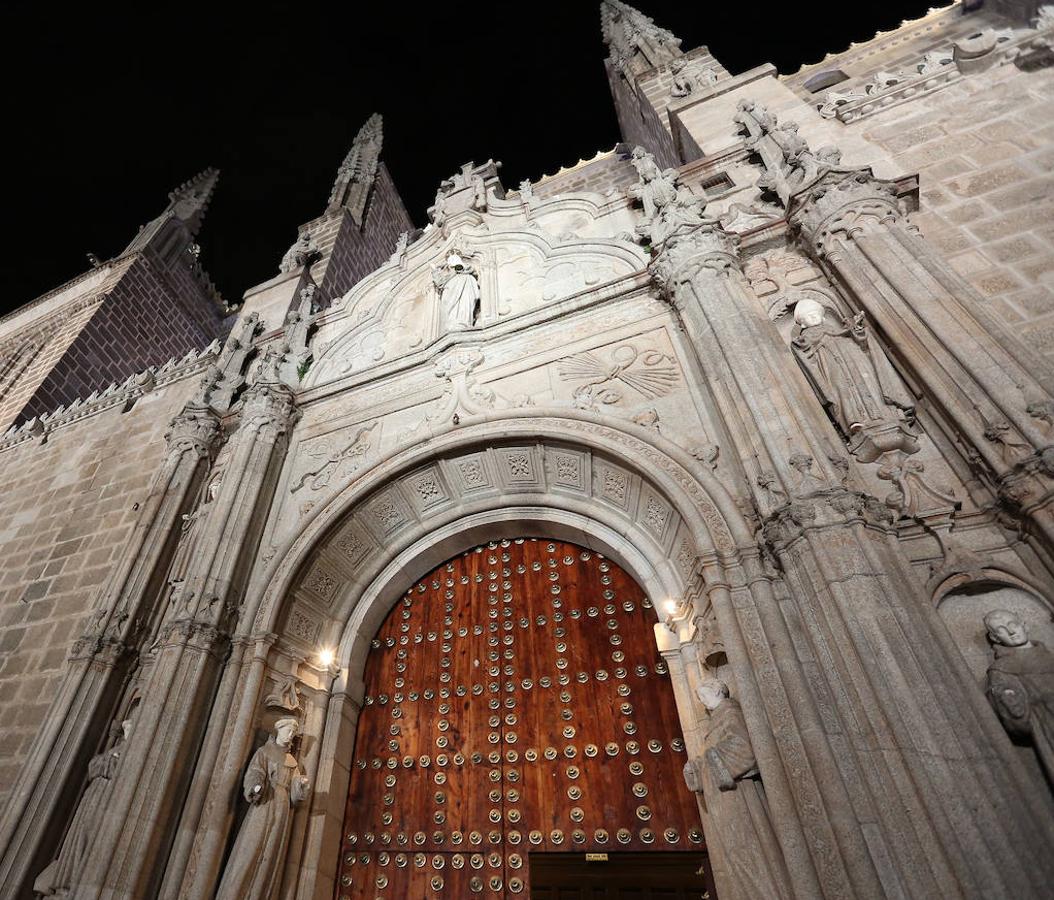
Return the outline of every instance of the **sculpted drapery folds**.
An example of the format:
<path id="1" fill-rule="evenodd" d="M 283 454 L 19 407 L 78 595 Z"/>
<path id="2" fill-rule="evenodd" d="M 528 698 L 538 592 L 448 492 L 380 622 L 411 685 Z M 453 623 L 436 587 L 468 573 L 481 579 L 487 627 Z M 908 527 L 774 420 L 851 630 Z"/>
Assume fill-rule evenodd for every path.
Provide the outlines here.
<path id="1" fill-rule="evenodd" d="M 735 885 L 734 898 L 783 898 L 789 896 L 780 850 L 770 819 L 763 786 L 758 778 L 758 766 L 742 711 L 737 701 L 730 698 L 727 683 L 712 677 L 698 687 L 698 697 L 708 712 L 703 729 L 703 755 L 689 761 L 684 768 L 689 788 L 702 793 L 711 826 L 706 833 L 711 852 L 730 877 L 722 885 Z"/>
<path id="2" fill-rule="evenodd" d="M 475 269 L 464 261 L 458 253 L 451 253 L 447 258 L 445 264 L 433 271 L 433 281 L 440 296 L 440 303 L 443 325 L 446 330 L 454 330 L 474 327 L 481 292 Z"/>
<path id="3" fill-rule="evenodd" d="M 119 736 L 110 748 L 92 758 L 88 765 L 88 784 L 79 802 L 57 857 L 39 874 L 34 883 L 34 892 L 44 896 L 65 894 L 77 886 L 89 854 L 92 842 L 106 809 L 106 804 L 123 755 L 124 746 L 131 732 L 132 720 L 124 720 L 115 730 Z"/>
<path id="4" fill-rule="evenodd" d="M 987 695 L 1009 734 L 1032 743 L 1050 782 L 1054 788 L 1054 655 L 1043 643 L 1030 641 L 1024 625 L 1017 616 L 1007 610 L 994 610 L 983 619 L 996 655 L 987 672 Z"/>
<path id="5" fill-rule="evenodd" d="M 302 768 L 291 752 L 292 743 L 300 728 L 296 718 L 282 718 L 275 723 L 273 736 L 252 757 L 243 780 L 243 795 L 250 805 L 231 853 L 217 895 L 217 900 L 273 900 L 278 897 L 294 807 L 306 800 L 309 790 L 309 783 Z"/>
<path id="6" fill-rule="evenodd" d="M 914 438 L 909 435 L 898 436 L 890 446 L 873 435 L 872 431 L 891 424 L 895 429 L 913 414 L 914 401 L 902 384 L 881 348 L 870 341 L 863 312 L 846 321 L 838 321 L 838 315 L 815 300 L 805 297 L 798 301 L 794 310 L 795 325 L 792 347 L 794 354 L 819 398 L 848 441 L 850 451 L 864 462 L 874 461 L 882 452 L 893 449 L 914 450 Z"/>

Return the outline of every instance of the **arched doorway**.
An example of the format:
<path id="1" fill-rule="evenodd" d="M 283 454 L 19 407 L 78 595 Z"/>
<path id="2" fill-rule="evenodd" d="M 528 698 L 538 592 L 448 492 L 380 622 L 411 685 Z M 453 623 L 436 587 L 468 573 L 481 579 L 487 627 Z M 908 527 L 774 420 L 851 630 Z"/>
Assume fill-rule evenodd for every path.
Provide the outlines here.
<path id="1" fill-rule="evenodd" d="M 649 887 L 664 897 L 714 896 L 695 796 L 686 788 L 681 772 L 686 756 L 673 691 L 652 631 L 657 617 L 642 589 L 617 564 L 598 553 L 567 542 L 520 537 L 476 547 L 443 564 L 412 585 L 380 625 L 366 660 L 364 706 L 359 718 L 341 845 L 337 898 L 591 896 L 593 887 L 604 887 L 604 897 L 645 896 L 633 889 Z"/>

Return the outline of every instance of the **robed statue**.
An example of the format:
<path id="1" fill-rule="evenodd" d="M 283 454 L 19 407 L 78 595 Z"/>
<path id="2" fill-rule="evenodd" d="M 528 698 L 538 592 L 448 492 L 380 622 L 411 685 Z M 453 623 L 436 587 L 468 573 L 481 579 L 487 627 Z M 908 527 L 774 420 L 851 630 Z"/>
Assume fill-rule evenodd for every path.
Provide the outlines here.
<path id="1" fill-rule="evenodd" d="M 639 182 L 629 189 L 630 194 L 641 202 L 645 219 L 651 222 L 661 208 L 675 199 L 677 172 L 672 169 L 660 169 L 653 156 L 641 147 L 636 147 L 632 152 L 630 161 L 639 176 Z"/>
<path id="2" fill-rule="evenodd" d="M 690 788 L 703 794 L 708 823 L 706 831 L 708 847 L 715 870 L 724 872 L 723 884 L 735 885 L 731 899 L 722 891 L 722 900 L 781 900 L 788 896 L 786 885 L 788 880 L 780 848 L 770 821 L 763 785 L 758 777 L 758 766 L 741 708 L 729 695 L 727 684 L 719 679 L 710 677 L 699 686 L 697 693 L 708 712 L 703 728 L 703 755 L 685 765 L 685 775 Z"/>
<path id="3" fill-rule="evenodd" d="M 433 271 L 433 281 L 440 295 L 440 306 L 445 330 L 454 330 L 474 327 L 481 292 L 475 271 L 456 253 L 451 253 L 447 259 L 445 265 Z"/>
<path id="4" fill-rule="evenodd" d="M 249 807 L 231 853 L 215 900 L 276 900 L 280 893 L 282 872 L 292 823 L 293 807 L 304 801 L 308 795 L 309 783 L 302 768 L 291 752 L 292 743 L 299 730 L 298 719 L 288 717 L 276 721 L 272 736 L 253 755 L 243 780 L 243 793 Z"/>
<path id="5" fill-rule="evenodd" d="M 996 657 L 987 670 L 987 694 L 1001 721 L 1010 734 L 1029 741 L 1034 747 L 1049 781 L 1054 787 L 1054 655 L 1042 642 L 1029 640 L 1025 626 L 1015 614 L 1005 610 L 995 610 L 985 615 L 984 622 Z"/>
<path id="6" fill-rule="evenodd" d="M 88 783 L 74 814 L 58 855 L 41 873 L 34 882 L 34 891 L 42 896 L 62 895 L 72 890 L 77 884 L 88 860 L 92 842 L 101 825 L 110 793 L 132 726 L 132 720 L 128 718 L 113 728 L 111 734 L 116 740 L 110 748 L 92 758 L 88 765 Z"/>
<path id="7" fill-rule="evenodd" d="M 816 392 L 832 417 L 853 444 L 853 437 L 870 426 L 885 422 L 900 422 L 910 415 L 915 403 L 881 349 L 870 341 L 862 313 L 846 321 L 809 296 L 797 300 L 794 310 L 795 327 L 792 342 L 793 352 Z"/>

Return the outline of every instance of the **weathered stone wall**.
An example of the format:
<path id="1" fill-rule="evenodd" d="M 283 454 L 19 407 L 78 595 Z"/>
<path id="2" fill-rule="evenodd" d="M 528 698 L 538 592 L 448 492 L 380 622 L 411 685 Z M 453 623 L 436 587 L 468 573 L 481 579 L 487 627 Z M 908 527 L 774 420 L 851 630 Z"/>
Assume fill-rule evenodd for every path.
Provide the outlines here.
<path id="1" fill-rule="evenodd" d="M 126 413 L 119 404 L 50 432 L 45 443 L 36 438 L 0 450 L 0 469 L 4 474 L 0 503 L 0 685 L 0 715 L 6 726 L 0 741 L 0 806 L 6 801 L 14 779 L 61 680 L 69 647 L 82 631 L 119 552 L 131 533 L 164 450 L 164 434 L 170 421 L 194 388 L 193 378 L 165 387 L 142 398 Z"/>
<path id="2" fill-rule="evenodd" d="M 623 140 L 631 146 L 643 146 L 656 157 L 657 161 L 664 167 L 677 166 L 681 162 L 674 147 L 672 136 L 667 125 L 639 87 L 622 76 L 609 61 L 605 61 L 605 65 Z"/>
<path id="3" fill-rule="evenodd" d="M 988 299 L 992 309 L 1034 349 L 1054 357 L 1054 70 L 1026 73 L 1009 64 L 966 78 L 915 101 L 847 126 L 883 146 L 906 173 L 920 173 L 920 213 L 914 217 L 923 234 L 942 251 L 953 267 Z"/>

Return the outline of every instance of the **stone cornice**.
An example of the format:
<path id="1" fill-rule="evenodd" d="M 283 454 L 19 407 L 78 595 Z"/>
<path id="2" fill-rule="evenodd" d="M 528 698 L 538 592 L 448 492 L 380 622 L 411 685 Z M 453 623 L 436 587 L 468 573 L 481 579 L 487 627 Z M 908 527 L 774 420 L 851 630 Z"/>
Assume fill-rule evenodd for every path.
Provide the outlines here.
<path id="1" fill-rule="evenodd" d="M 219 342 L 215 341 L 201 351 L 192 351 L 179 359 L 173 359 L 158 367 L 152 367 L 130 376 L 121 384 L 113 383 L 101 391 L 94 391 L 85 398 L 76 400 L 69 405 L 33 418 L 18 426 L 13 426 L 0 437 L 0 453 L 36 437 L 42 436 L 130 401 L 134 401 L 157 389 L 200 374 L 217 358 L 220 348 Z"/>

